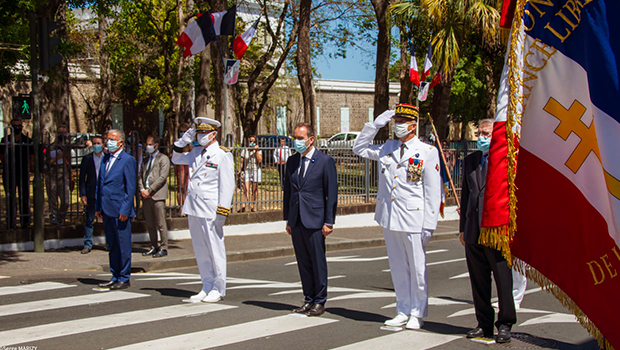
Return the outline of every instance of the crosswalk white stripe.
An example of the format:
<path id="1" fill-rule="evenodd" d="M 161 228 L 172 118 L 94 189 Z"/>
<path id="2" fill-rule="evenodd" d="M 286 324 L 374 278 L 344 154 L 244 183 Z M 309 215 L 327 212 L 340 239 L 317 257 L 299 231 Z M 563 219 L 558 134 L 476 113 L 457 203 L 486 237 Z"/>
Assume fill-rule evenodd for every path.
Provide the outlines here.
<path id="1" fill-rule="evenodd" d="M 10 276 L 0 276 L 0 279 L 3 279 L 10 278 Z"/>
<path id="2" fill-rule="evenodd" d="M 164 350 L 181 349 L 185 350 L 213 348 L 241 342 L 304 329 L 328 324 L 339 321 L 323 317 L 300 317 L 292 315 L 285 315 L 276 317 L 254 321 L 218 328 L 149 341 L 116 348 L 114 350 L 147 349 L 159 349 Z"/>
<path id="3" fill-rule="evenodd" d="M 418 331 L 403 330 L 399 332 L 362 341 L 346 345 L 334 349 L 343 350 L 388 349 L 399 349 L 403 348 L 417 350 L 427 349 L 439 346 L 460 338 L 460 336 L 448 335 Z"/>
<path id="4" fill-rule="evenodd" d="M 195 304 L 186 304 L 163 307 L 87 318 L 23 328 L 0 332 L 0 348 L 10 345 L 19 344 L 26 342 L 31 342 L 63 336 L 89 332 L 112 328 L 149 322 L 152 322 L 174 318 L 200 315 L 206 313 L 235 308 L 238 306 L 233 306 L 221 304 L 214 304 L 199 303 Z"/>
<path id="5" fill-rule="evenodd" d="M 444 264 L 449 263 L 463 261 L 467 259 L 465 258 L 457 258 L 459 259 L 454 259 L 442 261 L 435 262 L 431 263 L 427 263 L 427 266 L 430 266 Z"/>
<path id="6" fill-rule="evenodd" d="M 54 282 L 41 282 L 37 283 L 25 285 L 15 286 L 0 287 L 0 296 L 15 294 L 27 293 L 30 292 L 47 291 L 55 289 L 59 289 L 72 287 L 76 287 L 76 285 L 71 285 L 62 283 Z"/>
<path id="7" fill-rule="evenodd" d="M 19 303 L 4 305 L 0 306 L 0 316 L 5 316 L 26 313 L 70 307 L 85 305 L 89 305 L 144 297 L 148 297 L 151 295 L 145 294 L 121 291 L 115 291 L 117 292 L 91 294 L 60 298 L 56 298 Z"/>

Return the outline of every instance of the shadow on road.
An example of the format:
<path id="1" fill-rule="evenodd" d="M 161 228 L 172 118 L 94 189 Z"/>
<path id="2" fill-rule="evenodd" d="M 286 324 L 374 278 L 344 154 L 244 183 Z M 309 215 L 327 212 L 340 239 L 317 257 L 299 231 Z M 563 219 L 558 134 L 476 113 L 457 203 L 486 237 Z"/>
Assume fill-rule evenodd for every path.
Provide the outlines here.
<path id="1" fill-rule="evenodd" d="M 13 262 L 27 261 L 28 260 L 22 259 L 22 255 L 24 255 L 20 252 L 8 251 L 6 252 L 0 252 L 0 265 L 2 265 Z"/>
<path id="2" fill-rule="evenodd" d="M 158 292 L 162 296 L 166 296 L 184 298 L 188 298 L 193 295 L 197 293 L 193 291 L 183 290 L 175 288 L 142 288 L 139 290 L 149 291 L 147 290 L 152 290 Z"/>
<path id="3" fill-rule="evenodd" d="M 244 301 L 243 304 L 261 307 L 264 308 L 271 310 L 277 311 L 281 311 L 285 310 L 289 311 L 295 308 L 299 307 L 299 305 L 294 305 L 274 302 L 258 301 Z"/>
<path id="4" fill-rule="evenodd" d="M 102 279 L 84 278 L 78 278 L 77 281 L 83 284 L 90 285 L 97 285 L 100 283 L 104 283 L 110 281 L 107 279 Z"/>
<path id="5" fill-rule="evenodd" d="M 464 335 L 473 328 L 463 327 L 448 324 L 429 321 L 424 321 L 423 329 L 433 333 L 451 335 Z"/>
<path id="6" fill-rule="evenodd" d="M 383 323 L 387 318 L 386 316 L 379 314 L 361 311 L 341 308 L 337 308 L 327 307 L 326 312 L 343 317 L 349 319 L 357 321 L 370 322 Z"/>

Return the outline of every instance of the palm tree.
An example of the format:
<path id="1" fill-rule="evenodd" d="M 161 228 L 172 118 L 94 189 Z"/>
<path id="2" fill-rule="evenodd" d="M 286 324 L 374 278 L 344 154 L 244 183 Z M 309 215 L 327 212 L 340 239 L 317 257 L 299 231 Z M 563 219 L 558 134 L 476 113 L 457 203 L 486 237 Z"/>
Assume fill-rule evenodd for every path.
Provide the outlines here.
<path id="1" fill-rule="evenodd" d="M 495 48 L 499 43 L 499 21 L 500 15 L 496 7 L 498 5 L 497 0 L 405 0 L 393 5 L 391 9 L 396 16 L 405 16 L 409 15 L 419 17 L 424 16 L 428 21 L 428 25 L 432 33 L 433 56 L 437 70 L 442 71 L 442 81 L 434 88 L 431 114 L 434 118 L 439 137 L 444 138 L 447 134 L 447 115 L 449 104 L 452 75 L 459 61 L 461 48 L 475 33 L 482 41 L 482 47 Z"/>

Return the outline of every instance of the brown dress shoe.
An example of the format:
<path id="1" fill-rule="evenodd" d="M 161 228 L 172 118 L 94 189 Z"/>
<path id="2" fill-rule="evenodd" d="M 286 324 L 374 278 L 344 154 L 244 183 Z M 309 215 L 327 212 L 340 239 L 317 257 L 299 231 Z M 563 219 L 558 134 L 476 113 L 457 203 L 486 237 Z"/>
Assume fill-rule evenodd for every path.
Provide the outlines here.
<path id="1" fill-rule="evenodd" d="M 314 304 L 310 310 L 307 313 L 308 316 L 320 316 L 325 312 L 325 308 L 323 305 L 319 304 Z"/>
<path id="2" fill-rule="evenodd" d="M 307 312 L 312 308 L 314 304 L 309 303 L 305 303 L 300 307 L 292 310 L 293 313 L 298 313 L 303 314 Z"/>

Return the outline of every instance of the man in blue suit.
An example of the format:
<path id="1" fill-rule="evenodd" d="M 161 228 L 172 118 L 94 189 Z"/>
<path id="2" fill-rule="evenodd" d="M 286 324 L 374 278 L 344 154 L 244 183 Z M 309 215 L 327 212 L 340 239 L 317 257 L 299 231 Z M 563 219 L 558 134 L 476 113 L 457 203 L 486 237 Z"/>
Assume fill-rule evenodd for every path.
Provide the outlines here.
<path id="1" fill-rule="evenodd" d="M 136 190 L 136 162 L 134 158 L 123 151 L 125 140 L 124 131 L 113 129 L 107 133 L 107 148 L 110 152 L 104 157 L 99 174 L 96 195 L 96 217 L 102 219 L 106 240 L 109 250 L 109 256 L 110 270 L 113 276 L 109 282 L 99 284 L 100 287 L 106 287 L 113 290 L 129 288 L 130 284 L 131 256 L 131 218 L 135 216 L 133 201 Z"/>
<path id="2" fill-rule="evenodd" d="M 302 123 L 296 126 L 294 132 L 294 146 L 297 153 L 287 160 L 284 188 L 284 202 L 283 206 L 284 218 L 287 222 L 286 231 L 292 238 L 305 299 L 302 306 L 293 310 L 294 313 L 303 313 L 309 316 L 321 316 L 325 310 L 324 306 L 327 299 L 327 265 L 325 251 L 325 237 L 333 231 L 337 206 L 338 188 L 338 181 L 335 163 L 333 158 L 315 149 L 313 145 L 315 140 L 314 131 L 311 125 Z"/>
<path id="3" fill-rule="evenodd" d="M 92 138 L 93 147 L 93 152 L 88 154 L 83 157 L 80 165 L 79 184 L 79 191 L 81 202 L 85 207 L 84 242 L 84 246 L 81 253 L 86 254 L 90 252 L 92 248 L 92 238 L 95 214 L 95 204 L 97 183 L 103 156 L 103 148 L 102 139 L 99 135 Z"/>

